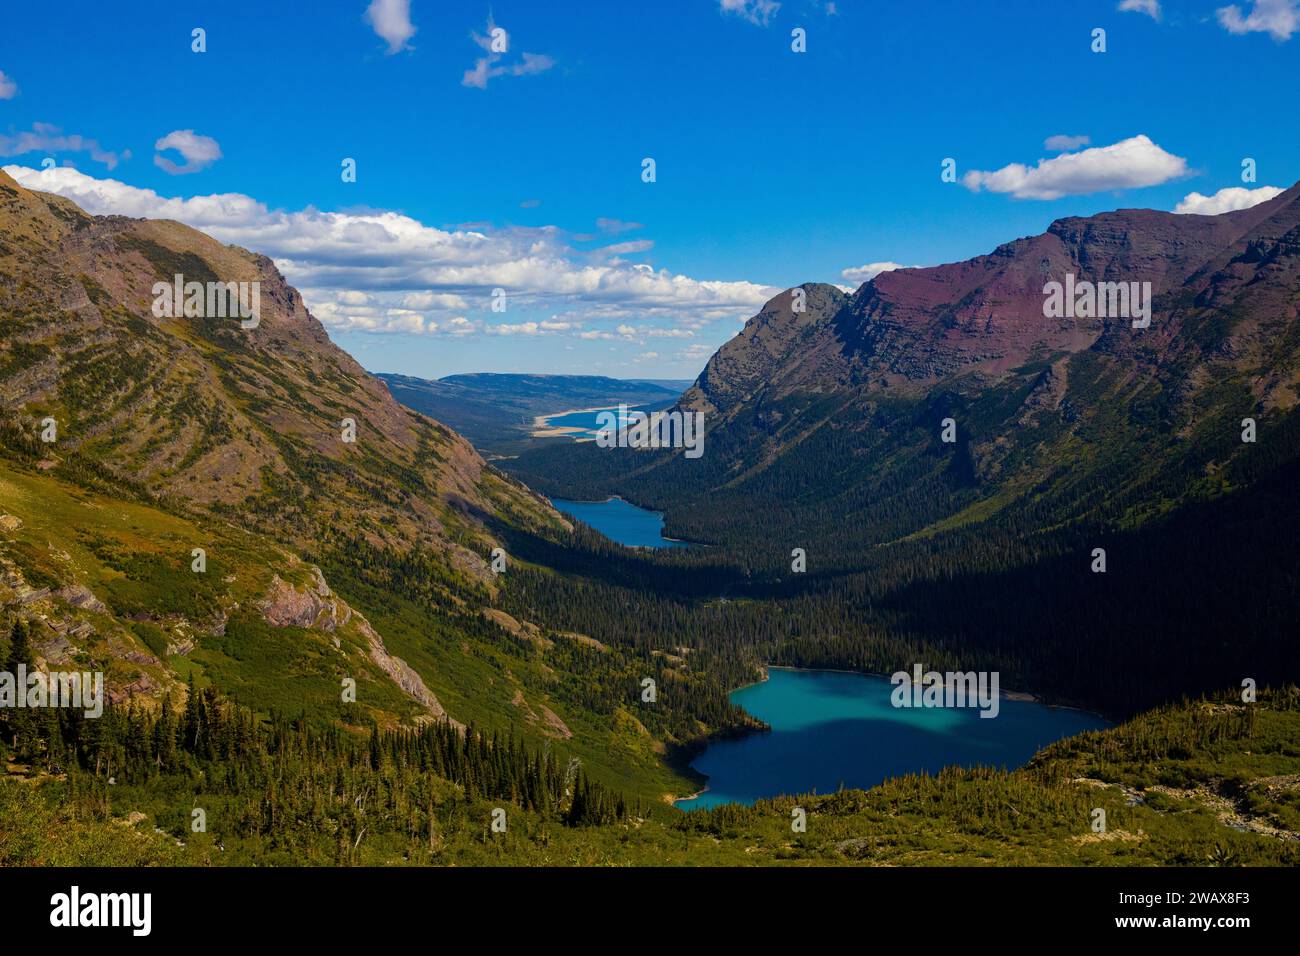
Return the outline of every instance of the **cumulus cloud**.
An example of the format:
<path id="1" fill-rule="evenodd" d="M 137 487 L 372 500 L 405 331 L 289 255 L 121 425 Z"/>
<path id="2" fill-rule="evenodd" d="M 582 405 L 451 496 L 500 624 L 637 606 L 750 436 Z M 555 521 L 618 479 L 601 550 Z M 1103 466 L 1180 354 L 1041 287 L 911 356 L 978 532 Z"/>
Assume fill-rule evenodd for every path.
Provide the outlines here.
<path id="1" fill-rule="evenodd" d="M 63 152 L 88 152 L 92 159 L 103 164 L 111 171 L 121 161 L 130 159 L 131 155 L 129 149 L 120 153 L 104 150 L 96 140 L 73 134 L 63 134 L 58 127 L 45 123 L 34 123 L 31 130 L 13 135 L 0 134 L 0 156 L 17 156 L 32 152 L 58 153 Z"/>
<path id="2" fill-rule="evenodd" d="M 1146 14 L 1156 20 L 1161 19 L 1161 9 L 1159 0 L 1121 0 L 1117 10 L 1129 12 L 1138 12 Z"/>
<path id="3" fill-rule="evenodd" d="M 501 76 L 523 76 L 544 72 L 555 66 L 555 60 L 548 55 L 523 52 L 518 60 L 512 60 L 509 49 L 510 39 L 508 34 L 498 28 L 489 17 L 486 35 L 472 34 L 475 43 L 483 49 L 486 55 L 477 59 L 473 67 L 465 72 L 462 79 L 462 85 L 486 90 L 489 80 Z"/>
<path id="4" fill-rule="evenodd" d="M 1033 168 L 1015 162 L 995 171 L 971 171 L 962 178 L 963 185 L 976 193 L 982 189 L 998 193 L 1008 193 L 1019 199 L 1053 200 L 1065 196 L 1157 185 L 1187 174 L 1187 160 L 1167 152 L 1142 134 L 1109 146 L 1091 148 L 1075 153 L 1065 153 L 1050 159 L 1040 159 Z"/>
<path id="5" fill-rule="evenodd" d="M 1071 151 L 1090 144 L 1090 137 L 1086 135 L 1054 135 L 1044 140 L 1044 147 L 1049 150 L 1055 152 Z"/>
<path id="6" fill-rule="evenodd" d="M 222 156 L 219 145 L 215 139 L 196 133 L 191 129 L 173 131 L 156 141 L 154 163 L 160 168 L 172 175 L 180 175 L 198 172 L 208 167 Z M 178 164 L 164 154 L 168 149 L 175 150 L 185 160 L 184 164 Z"/>
<path id="7" fill-rule="evenodd" d="M 707 361 L 716 350 L 714 347 L 701 343 L 695 343 L 678 350 L 675 356 L 678 360 L 691 362 L 700 361 Z"/>
<path id="8" fill-rule="evenodd" d="M 412 335 L 429 335 L 439 332 L 439 322 L 419 312 L 384 304 L 378 297 L 359 290 L 311 290 L 310 299 L 312 313 L 326 325 L 337 330 L 374 333 L 400 333 Z"/>
<path id="9" fill-rule="evenodd" d="M 854 288 L 874 278 L 883 272 L 910 267 L 890 261 L 869 263 L 858 267 L 845 268 L 841 273 L 841 277 L 855 284 Z"/>
<path id="10" fill-rule="evenodd" d="M 1287 41 L 1300 27 L 1300 0 L 1256 0 L 1248 15 L 1244 15 L 1241 6 L 1234 4 L 1217 9 L 1216 14 L 1219 22 L 1228 32 L 1239 35 L 1254 32 L 1267 32 L 1277 41 Z"/>
<path id="11" fill-rule="evenodd" d="M 13 165 L 4 170 L 25 187 L 64 195 L 92 213 L 178 220 L 224 241 L 270 255 L 320 320 L 333 328 L 469 335 L 482 327 L 459 313 L 490 308 L 493 288 L 507 289 L 511 310 L 567 306 L 582 312 L 573 322 L 618 322 L 629 316 L 684 328 L 752 313 L 779 290 L 747 281 L 702 280 L 644 264 L 601 262 L 574 250 L 558 227 L 446 230 L 391 211 L 324 212 L 310 207 L 297 211 L 273 210 L 248 195 L 233 193 L 171 198 L 112 179 L 93 177 L 70 168 L 39 170 Z"/>
<path id="12" fill-rule="evenodd" d="M 767 26 L 782 4 L 773 0 L 720 0 L 720 8 L 723 13 L 736 15 L 756 25 Z"/>
<path id="13" fill-rule="evenodd" d="M 463 310 L 469 307 L 467 301 L 460 295 L 443 293 L 439 294 L 428 290 L 406 294 L 401 300 L 401 306 L 405 308 L 420 311 L 425 311 L 433 309 Z"/>
<path id="14" fill-rule="evenodd" d="M 2 71 L 0 71 L 0 100 L 12 99 L 18 93 L 18 87 L 16 83 Z"/>
<path id="15" fill-rule="evenodd" d="M 409 48 L 408 41 L 417 32 L 410 19 L 410 0 L 372 0 L 364 16 L 376 34 L 387 43 L 386 55 L 392 55 Z"/>
<path id="16" fill-rule="evenodd" d="M 1197 192 L 1190 193 L 1176 205 L 1174 212 L 1180 214 L 1216 215 L 1237 210 L 1246 209 L 1273 198 L 1283 192 L 1281 188 L 1269 186 L 1262 186 L 1255 189 L 1240 187 L 1229 187 L 1221 189 L 1209 197 Z"/>

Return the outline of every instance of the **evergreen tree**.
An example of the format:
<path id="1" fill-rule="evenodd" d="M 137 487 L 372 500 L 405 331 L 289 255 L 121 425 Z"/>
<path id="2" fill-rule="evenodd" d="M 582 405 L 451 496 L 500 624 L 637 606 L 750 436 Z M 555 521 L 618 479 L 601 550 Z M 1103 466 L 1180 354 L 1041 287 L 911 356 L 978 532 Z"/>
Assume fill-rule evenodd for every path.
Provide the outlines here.
<path id="1" fill-rule="evenodd" d="M 9 650 L 6 661 L 6 670 L 17 678 L 18 668 L 20 664 L 29 670 L 32 666 L 33 662 L 31 655 L 29 629 L 25 619 L 16 619 L 12 627 Z"/>
<path id="2" fill-rule="evenodd" d="M 19 683 L 20 666 L 25 672 L 30 672 L 33 667 L 28 624 L 20 618 L 14 621 L 11 632 L 8 652 L 4 669 L 14 680 L 15 706 L 0 711 L 0 716 L 16 756 L 25 757 L 30 755 L 34 721 L 32 712 L 24 707 L 17 706 L 19 698 L 27 693 L 26 683 Z"/>

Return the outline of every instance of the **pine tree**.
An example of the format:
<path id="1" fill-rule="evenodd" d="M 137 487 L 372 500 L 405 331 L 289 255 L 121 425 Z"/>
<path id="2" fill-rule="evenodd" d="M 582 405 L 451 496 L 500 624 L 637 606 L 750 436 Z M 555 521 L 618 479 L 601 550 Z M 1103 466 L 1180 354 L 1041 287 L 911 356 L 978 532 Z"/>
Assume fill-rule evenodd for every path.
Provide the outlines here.
<path id="1" fill-rule="evenodd" d="M 202 735 L 202 702 L 195 686 L 193 673 L 191 672 L 188 679 L 186 705 L 183 720 L 183 747 L 189 752 L 197 755 L 199 751 L 199 745 Z"/>
<path id="2" fill-rule="evenodd" d="M 31 655 L 29 630 L 26 621 L 22 619 L 16 619 L 13 625 L 10 640 L 10 646 L 5 669 L 17 678 L 18 668 L 20 664 L 26 668 L 30 669 L 33 663 Z"/>
<path id="3" fill-rule="evenodd" d="M 20 667 L 29 672 L 33 667 L 28 626 L 25 620 L 16 618 L 11 631 L 10 643 L 5 669 L 12 676 L 16 696 L 26 695 L 26 685 L 18 683 Z M 5 727 L 16 755 L 27 751 L 32 728 L 32 716 L 29 710 L 16 706 L 2 714 Z"/>
<path id="4" fill-rule="evenodd" d="M 372 770 L 377 771 L 381 769 L 382 765 L 382 751 L 380 746 L 379 733 L 379 729 L 376 722 L 372 719 L 371 722 L 371 730 L 369 746 L 369 761 Z"/>
<path id="5" fill-rule="evenodd" d="M 176 764 L 176 724 L 171 695 L 167 694 L 163 699 L 160 716 L 154 726 L 153 735 L 153 747 L 158 768 L 165 771 L 174 769 Z"/>

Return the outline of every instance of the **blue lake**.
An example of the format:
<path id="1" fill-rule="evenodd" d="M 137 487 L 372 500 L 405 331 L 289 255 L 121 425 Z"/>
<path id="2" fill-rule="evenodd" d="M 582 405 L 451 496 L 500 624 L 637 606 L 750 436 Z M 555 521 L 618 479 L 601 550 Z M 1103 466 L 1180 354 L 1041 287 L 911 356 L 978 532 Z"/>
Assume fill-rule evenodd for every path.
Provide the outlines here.
<path id="1" fill-rule="evenodd" d="M 657 548 L 690 546 L 687 542 L 675 541 L 662 537 L 663 517 L 659 512 L 640 508 L 620 498 L 615 497 L 602 502 L 585 502 L 554 498 L 550 501 L 556 509 L 589 525 L 613 541 L 629 546 Z"/>
<path id="2" fill-rule="evenodd" d="M 706 792 L 675 805 L 688 810 L 734 802 L 746 804 L 783 794 L 832 793 L 841 786 L 867 789 L 890 777 L 924 770 L 933 774 L 948 765 L 1022 767 L 1038 749 L 1058 739 L 1111 725 L 1099 717 L 1085 712 L 1002 698 L 996 718 L 981 718 L 976 708 L 894 708 L 889 700 L 894 687 L 886 677 L 772 667 L 767 682 L 740 688 L 729 699 L 772 726 L 772 732 L 712 744 L 691 765 L 709 778 Z"/>
<path id="3" fill-rule="evenodd" d="M 665 407 L 665 402 L 654 405 L 648 405 L 625 407 L 621 415 L 618 407 L 588 411 L 577 411 L 548 417 L 544 421 L 548 427 L 567 427 L 584 429 L 583 431 L 571 433 L 570 437 L 575 440 L 596 438 L 602 424 L 600 416 L 612 413 L 618 419 L 618 429 L 627 428 L 629 414 L 634 411 L 650 412 Z M 607 417 L 603 422 L 609 422 Z"/>

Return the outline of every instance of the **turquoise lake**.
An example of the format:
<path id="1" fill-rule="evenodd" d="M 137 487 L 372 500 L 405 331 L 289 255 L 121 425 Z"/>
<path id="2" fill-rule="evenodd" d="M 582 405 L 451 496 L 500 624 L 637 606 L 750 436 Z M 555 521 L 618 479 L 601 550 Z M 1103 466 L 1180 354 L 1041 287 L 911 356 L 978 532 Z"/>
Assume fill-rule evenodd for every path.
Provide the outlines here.
<path id="1" fill-rule="evenodd" d="M 547 426 L 581 428 L 585 431 L 571 433 L 570 437 L 575 440 L 584 439 L 595 439 L 602 423 L 600 419 L 601 414 L 613 413 L 618 420 L 618 428 L 622 429 L 628 425 L 628 415 L 633 411 L 651 412 L 665 407 L 665 402 L 653 405 L 646 405 L 625 407 L 625 414 L 620 414 L 617 407 L 594 411 L 576 411 L 549 417 L 544 420 Z"/>
<path id="2" fill-rule="evenodd" d="M 589 525 L 612 540 L 628 546 L 657 548 L 690 546 L 687 542 L 675 541 L 662 537 L 663 517 L 659 512 L 640 508 L 620 498 L 611 498 L 602 502 L 586 502 L 554 498 L 550 501 L 556 509 Z"/>
<path id="3" fill-rule="evenodd" d="M 675 805 L 688 810 L 733 803 L 750 804 L 759 799 L 787 794 L 832 793 L 841 787 L 868 789 L 889 777 L 925 770 L 932 774 L 949 765 L 1017 768 L 1024 765 L 1043 745 L 1077 733 L 1111 726 L 1100 717 L 1085 712 L 1002 698 L 996 718 L 980 718 L 978 709 L 932 708 L 894 708 L 889 699 L 894 686 L 884 677 L 826 671 L 772 668 L 767 681 L 742 688 L 729 695 L 732 701 L 771 726 L 773 731 L 712 744 L 691 765 L 709 778 L 705 793 Z"/>

